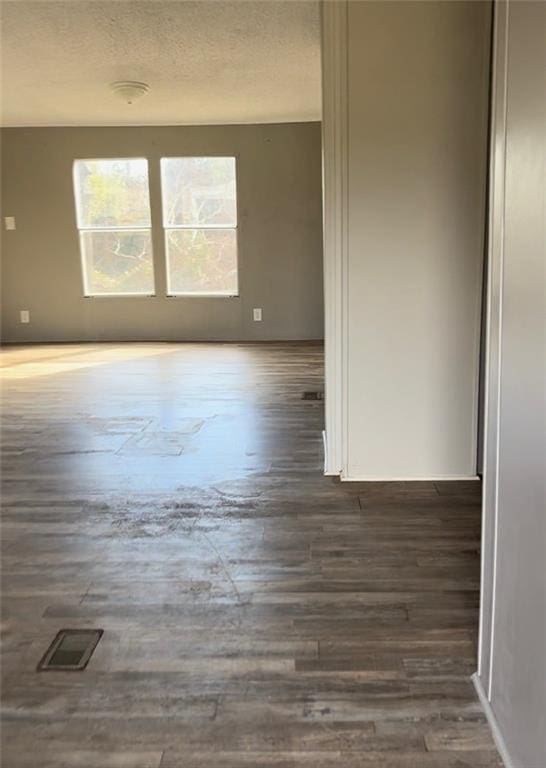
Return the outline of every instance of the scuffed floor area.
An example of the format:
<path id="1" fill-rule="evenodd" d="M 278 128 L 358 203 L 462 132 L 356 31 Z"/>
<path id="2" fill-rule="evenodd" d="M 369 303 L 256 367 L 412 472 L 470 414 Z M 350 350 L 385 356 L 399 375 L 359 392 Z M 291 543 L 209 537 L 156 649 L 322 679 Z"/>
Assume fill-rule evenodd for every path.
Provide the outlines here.
<path id="1" fill-rule="evenodd" d="M 488 768 L 501 765 L 469 678 L 475 669 L 479 590 L 480 489 L 478 483 L 344 484 L 322 475 L 323 402 L 302 399 L 303 392 L 323 389 L 323 351 L 318 345 L 106 344 L 10 348 L 3 353 L 3 492 L 2 562 L 3 576 L 3 764 L 7 768 L 437 768 Z M 35 672 L 36 665 L 59 628 L 103 627 L 104 634 L 85 672 Z"/>

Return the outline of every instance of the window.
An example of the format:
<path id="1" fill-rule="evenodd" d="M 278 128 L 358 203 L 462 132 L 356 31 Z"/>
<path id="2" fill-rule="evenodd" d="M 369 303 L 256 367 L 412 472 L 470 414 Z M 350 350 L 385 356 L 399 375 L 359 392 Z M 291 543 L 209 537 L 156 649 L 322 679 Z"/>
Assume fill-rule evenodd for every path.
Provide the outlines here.
<path id="1" fill-rule="evenodd" d="M 150 209 L 147 159 L 94 159 L 90 160 L 76 160 L 74 164 L 74 181 L 77 223 L 79 229 L 84 291 L 85 296 L 153 295 L 154 291 Z"/>
<path id="2" fill-rule="evenodd" d="M 181 158 L 162 158 L 161 163 L 161 174 L 167 269 L 167 290 L 169 295 L 234 296 L 238 294 L 236 170 L 234 157 L 185 157 Z"/>

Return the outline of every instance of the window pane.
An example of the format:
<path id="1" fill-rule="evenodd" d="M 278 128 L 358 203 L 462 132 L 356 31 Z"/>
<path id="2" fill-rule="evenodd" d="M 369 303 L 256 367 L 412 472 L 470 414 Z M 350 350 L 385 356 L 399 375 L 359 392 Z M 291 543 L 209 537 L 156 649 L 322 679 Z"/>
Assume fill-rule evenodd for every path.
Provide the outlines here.
<path id="1" fill-rule="evenodd" d="M 215 293 L 227 295 L 236 295 L 238 291 L 237 270 L 237 237 L 235 229 L 178 229 L 167 231 L 168 281 L 169 293 Z"/>
<path id="2" fill-rule="evenodd" d="M 147 161 L 143 159 L 115 159 L 113 160 L 79 160 L 75 162 L 74 173 L 79 227 L 114 228 L 128 226 L 150 226 L 150 211 L 148 187 L 148 174 Z"/>
<path id="3" fill-rule="evenodd" d="M 123 231 L 89 232 L 81 231 L 81 244 L 84 269 L 86 294 L 90 295 L 136 293 L 153 294 L 154 288 L 151 237 L 150 231 L 136 231 L 127 230 Z"/>
<path id="4" fill-rule="evenodd" d="M 163 196 L 164 227 L 181 225 L 194 226 L 206 226 L 235 227 L 237 223 L 236 196 L 235 158 L 215 157 L 189 157 L 185 158 L 163 158 L 161 161 Z"/>

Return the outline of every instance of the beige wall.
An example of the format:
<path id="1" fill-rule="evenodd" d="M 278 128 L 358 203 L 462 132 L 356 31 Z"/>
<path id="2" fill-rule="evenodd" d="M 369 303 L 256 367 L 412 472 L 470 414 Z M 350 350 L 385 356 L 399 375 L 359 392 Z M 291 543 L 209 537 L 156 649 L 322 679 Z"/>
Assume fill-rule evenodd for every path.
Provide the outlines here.
<path id="1" fill-rule="evenodd" d="M 211 340 L 320 339 L 323 335 L 321 188 L 321 140 L 319 123 L 246 126 L 6 129 L 2 131 L 2 216 L 16 216 L 16 231 L 2 231 L 2 339 L 8 342 L 94 340 Z M 239 274 L 240 296 L 236 298 L 166 298 L 164 252 L 161 222 L 159 167 L 160 156 L 194 155 L 235 155 L 238 162 L 239 243 Z M 156 297 L 146 298 L 84 298 L 72 186 L 72 165 L 74 158 L 148 157 L 152 210 Z M 263 307 L 263 321 L 257 324 L 252 318 L 252 307 Z M 30 309 L 31 324 L 19 323 L 19 310 Z"/>
<path id="2" fill-rule="evenodd" d="M 351 479 L 398 479 L 475 477 L 481 294 L 484 239 L 491 4 L 486 2 L 348 2 L 348 213 L 345 310 L 348 333 L 346 351 L 347 403 L 346 478 Z"/>

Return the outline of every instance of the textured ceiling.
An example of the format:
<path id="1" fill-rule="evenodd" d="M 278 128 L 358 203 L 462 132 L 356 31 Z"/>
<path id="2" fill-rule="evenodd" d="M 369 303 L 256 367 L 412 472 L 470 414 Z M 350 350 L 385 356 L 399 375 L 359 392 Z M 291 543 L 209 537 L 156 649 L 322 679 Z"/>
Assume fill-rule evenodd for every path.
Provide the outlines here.
<path id="1" fill-rule="evenodd" d="M 278 1 L 186 0 L 61 0 L 5 0 L 1 3 L 2 21 L 2 125 L 11 126 L 250 123 L 318 120 L 321 114 L 319 9 L 317 2 L 293 0 Z M 117 80 L 139 80 L 150 84 L 150 94 L 129 106 L 113 97 L 107 84 Z"/>

